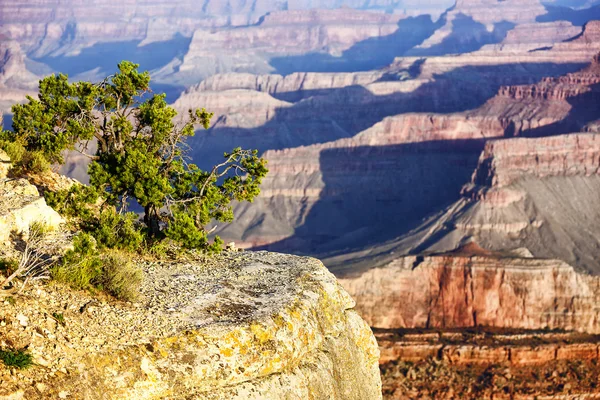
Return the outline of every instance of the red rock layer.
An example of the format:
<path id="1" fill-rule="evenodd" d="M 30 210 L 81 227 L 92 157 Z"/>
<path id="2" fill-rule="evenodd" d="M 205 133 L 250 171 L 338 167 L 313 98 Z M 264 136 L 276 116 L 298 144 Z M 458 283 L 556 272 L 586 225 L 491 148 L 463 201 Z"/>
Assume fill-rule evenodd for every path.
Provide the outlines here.
<path id="1" fill-rule="evenodd" d="M 373 327 L 390 329 L 405 328 L 461 328 L 481 326 L 530 329 L 562 329 L 596 333 L 600 332 L 600 309 L 596 306 L 600 300 L 600 278 L 578 274 L 568 265 L 562 261 L 507 257 L 441 255 L 437 256 L 413 256 L 401 257 L 383 267 L 373 268 L 355 277 L 342 278 L 340 282 L 356 300 L 359 313 Z"/>
<path id="2" fill-rule="evenodd" d="M 417 362 L 435 358 L 454 365 L 491 364 L 508 364 L 514 366 L 537 365 L 547 363 L 567 360 L 571 361 L 582 360 L 600 360 L 600 345 L 598 336 L 584 335 L 573 333 L 552 333 L 547 331 L 517 332 L 510 334 L 483 332 L 479 333 L 459 332 L 419 333 L 406 333 L 399 336 L 395 333 L 382 332 L 376 331 L 375 334 L 381 351 L 380 364 L 385 364 L 392 361 Z"/>

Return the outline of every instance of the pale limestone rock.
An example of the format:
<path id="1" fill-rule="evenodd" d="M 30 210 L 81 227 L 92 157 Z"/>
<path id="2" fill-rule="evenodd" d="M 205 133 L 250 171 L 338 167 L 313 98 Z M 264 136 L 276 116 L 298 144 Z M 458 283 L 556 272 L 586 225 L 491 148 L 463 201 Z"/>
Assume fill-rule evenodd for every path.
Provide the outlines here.
<path id="1" fill-rule="evenodd" d="M 18 233 L 27 233 L 31 223 L 36 222 L 43 222 L 53 229 L 57 229 L 64 221 L 62 217 L 54 210 L 46 204 L 44 198 L 40 196 L 36 187 L 31 184 L 25 179 L 6 179 L 0 182 L 0 242 L 6 243 L 10 238 L 11 232 L 15 231 Z"/>
<path id="2" fill-rule="evenodd" d="M 11 161 L 7 154 L 3 151 L 0 150 L 0 179 L 6 179 L 11 166 Z M 2 124 L 2 118 L 0 114 L 0 124 Z"/>
<path id="3" fill-rule="evenodd" d="M 42 356 L 50 361 L 49 370 L 67 372 L 48 375 L 44 370 L 33 368 L 19 372 L 19 379 L 6 381 L 12 386 L 0 388 L 0 396 L 23 391 L 37 398 L 32 386 L 40 382 L 48 387 L 43 398 L 56 398 L 61 393 L 70 393 L 68 398 L 87 399 L 269 399 L 377 400 L 382 398 L 378 365 L 379 351 L 371 330 L 354 309 L 355 303 L 321 262 L 315 259 L 263 252 L 228 252 L 214 260 L 202 260 L 185 263 L 154 263 L 145 265 L 145 281 L 142 291 L 144 300 L 135 306 L 92 300 L 86 295 L 47 286 L 37 297 L 29 296 L 17 306 L 8 306 L 5 310 L 10 322 L 18 312 L 28 317 L 31 324 L 24 330 L 13 324 L 0 329 L 0 335 L 19 345 L 35 346 Z M 43 324 L 38 315 L 50 312 L 52 304 L 68 304 L 60 309 L 68 323 L 56 329 L 57 339 L 32 337 L 30 333 Z M 80 312 L 91 300 L 94 306 L 93 312 Z M 0 369 L 0 382 L 5 377 Z"/>

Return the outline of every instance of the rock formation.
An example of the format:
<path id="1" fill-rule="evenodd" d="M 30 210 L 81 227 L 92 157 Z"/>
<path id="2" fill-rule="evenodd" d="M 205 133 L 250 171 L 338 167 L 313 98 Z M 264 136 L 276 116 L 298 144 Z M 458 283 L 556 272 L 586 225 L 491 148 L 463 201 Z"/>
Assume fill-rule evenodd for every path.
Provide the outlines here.
<path id="1" fill-rule="evenodd" d="M 502 328 L 538 330 L 545 329 L 574 330 L 591 333 L 600 333 L 599 310 L 595 305 L 600 298 L 600 278 L 575 273 L 574 269 L 562 261 L 520 257 L 509 254 L 497 254 L 473 249 L 476 245 L 470 244 L 451 253 L 427 256 L 412 256 L 400 257 L 382 267 L 374 268 L 352 277 L 341 279 L 341 283 L 356 299 L 359 312 L 371 326 L 390 329 L 405 328 L 465 328 L 481 326 Z"/>
<path id="2" fill-rule="evenodd" d="M 0 368 L 0 395 L 6 398 L 155 399 L 159 398 L 240 399 L 284 398 L 381 399 L 381 384 L 378 367 L 379 352 L 372 332 L 353 309 L 354 303 L 320 262 L 313 259 L 266 253 L 243 253 L 223 257 L 209 264 L 205 262 L 177 263 L 150 263 L 145 266 L 144 300 L 140 304 L 130 305 L 99 299 L 58 286 L 32 286 L 13 304 L 3 304 L 0 346 L 28 347 L 37 366 L 21 372 Z M 66 324 L 62 325 L 50 316 L 58 312 L 64 315 Z"/>
<path id="3" fill-rule="evenodd" d="M 469 399 L 508 399 L 533 400 L 537 398 L 596 398 L 599 394 L 597 386 L 599 336 L 564 332 L 479 329 L 465 331 L 425 332 L 405 331 L 378 331 L 377 336 L 382 349 L 382 378 L 385 399 L 406 399 L 411 398 L 444 399 L 460 398 Z"/>
<path id="4" fill-rule="evenodd" d="M 254 204 L 239 206 L 237 223 L 219 230 L 221 235 L 246 246 L 261 246 L 280 241 L 274 248 L 283 251 L 324 252 L 342 248 L 350 254 L 354 245 L 366 240 L 387 230 L 391 235 L 378 240 L 392 240 L 391 231 L 404 232 L 419 225 L 420 219 L 460 198 L 460 187 L 469 179 L 485 140 L 502 137 L 529 136 L 594 129 L 597 117 L 599 66 L 596 56 L 591 64 L 576 72 L 542 79 L 537 84 L 505 86 L 504 81 L 533 79 L 531 74 L 517 78 L 509 68 L 472 70 L 465 81 L 460 73 L 429 80 L 386 81 L 385 77 L 366 73 L 351 73 L 335 78 L 330 74 L 298 74 L 287 76 L 218 75 L 189 90 L 177 103 L 183 110 L 185 105 L 208 103 L 213 95 L 220 103 L 216 108 L 218 119 L 212 133 L 199 135 L 193 147 L 199 154 L 227 143 L 222 150 L 239 142 L 262 149 L 281 148 L 323 142 L 293 149 L 271 150 L 265 153 L 272 171 L 263 184 L 263 193 Z M 452 109 L 469 108 L 467 102 L 492 91 L 497 93 L 474 110 L 452 113 Z M 264 97 L 262 110 L 254 101 L 251 108 L 234 101 L 257 91 Z M 355 126 L 372 117 L 374 124 L 355 134 Z M 260 128 L 242 129 L 234 127 L 243 123 L 250 127 L 269 118 Z M 422 107 L 449 110 L 448 114 L 425 112 Z M 489 87 L 472 85 L 473 78 L 488 83 Z M 276 99 L 287 99 L 276 108 L 270 106 Z M 353 211 L 356 204 L 364 204 L 359 214 Z M 375 188 L 386 188 L 383 193 L 371 193 Z M 423 163 L 429 166 L 426 170 L 416 167 Z M 475 96 L 463 96 L 470 89 Z M 363 96 L 358 102 L 348 99 Z M 318 240 L 309 238 L 318 232 Z M 332 221 L 346 221 L 343 226 Z M 308 122 L 309 109 L 314 111 Z"/>
<path id="5" fill-rule="evenodd" d="M 451 0 L 439 0 L 425 7 L 411 0 L 394 3 L 376 0 L 366 3 L 353 0 L 340 2 L 280 2 L 270 1 L 254 3 L 208 1 L 200 7 L 192 0 L 180 1 L 175 4 L 162 0 L 129 0 L 117 4 L 104 0 L 96 0 L 92 2 L 46 0 L 41 2 L 27 1 L 5 1 L 0 6 L 0 35 L 9 39 L 18 41 L 28 53 L 32 52 L 38 57 L 54 54 L 75 53 L 96 43 L 122 41 L 142 41 L 146 44 L 159 41 L 167 41 L 179 34 L 190 38 L 196 30 L 235 26 L 246 26 L 258 23 L 266 14 L 289 10 L 291 15 L 297 15 L 304 10 L 316 8 L 333 9 L 346 6 L 346 11 L 351 12 L 350 8 L 379 11 L 383 8 L 391 11 L 396 9 L 395 15 L 361 12 L 368 19 L 370 14 L 376 18 L 393 20 L 412 14 L 430 13 L 436 16 L 452 5 Z"/>
<path id="6" fill-rule="evenodd" d="M 10 243 L 12 233 L 27 234 L 30 224 L 37 222 L 41 222 L 56 230 L 65 222 L 59 214 L 47 205 L 43 197 L 41 197 L 36 187 L 29 183 L 27 179 L 8 177 L 8 173 L 10 164 L 10 160 L 4 152 L 0 151 L 0 248 L 4 250 Z"/>
<path id="7" fill-rule="evenodd" d="M 525 1 L 513 0 L 499 2 L 494 0 L 457 0 L 455 6 L 443 15 L 445 24 L 412 52 L 416 54 L 430 55 L 467 52 L 477 50 L 482 46 L 489 43 L 497 43 L 503 40 L 509 30 L 517 25 L 534 22 L 537 17 L 545 13 L 545 9 L 539 0 L 529 0 Z"/>
<path id="8" fill-rule="evenodd" d="M 26 60 L 29 61 L 23 53 L 18 43 L 13 41 L 0 41 L 0 114 L 9 112 L 12 104 L 23 101 L 26 95 L 33 92 L 37 85 L 37 76 L 29 71 L 26 66 Z"/>
<path id="9" fill-rule="evenodd" d="M 462 191 L 463 197 L 440 213 L 435 215 L 408 234 L 370 251 L 373 264 L 388 262 L 398 254 L 448 251 L 456 248 L 470 238 L 474 238 L 482 247 L 493 250 L 508 250 L 525 247 L 536 257 L 560 259 L 579 269 L 594 273 L 599 271 L 598 262 L 594 255 L 598 242 L 595 226 L 600 216 L 594 204 L 600 190 L 598 135 L 591 134 L 571 134 L 537 139 L 514 139 L 488 142 L 470 184 L 465 186 Z M 367 260 L 363 258 L 357 264 L 366 265 Z"/>

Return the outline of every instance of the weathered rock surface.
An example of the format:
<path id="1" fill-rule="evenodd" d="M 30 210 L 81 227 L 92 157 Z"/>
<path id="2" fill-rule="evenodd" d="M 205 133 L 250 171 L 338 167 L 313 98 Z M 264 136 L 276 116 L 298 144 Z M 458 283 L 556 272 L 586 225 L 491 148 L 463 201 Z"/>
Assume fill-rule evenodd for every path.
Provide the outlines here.
<path id="1" fill-rule="evenodd" d="M 36 187 L 23 178 L 17 179 L 7 177 L 10 164 L 10 160 L 4 152 L 0 151 L 0 245 L 5 246 L 9 244 L 10 238 L 12 232 L 21 233 L 27 233 L 30 225 L 34 222 L 43 222 L 53 229 L 57 230 L 64 221 L 62 217 L 50 207 L 46 203 L 43 197 L 41 197 Z"/>
<path id="2" fill-rule="evenodd" d="M 0 370 L 0 395 L 9 398 L 144 399 L 172 398 L 217 399 L 381 399 L 381 387 L 378 366 L 379 352 L 372 332 L 354 310 L 354 302 L 318 260 L 268 253 L 236 253 L 211 261 L 145 264 L 144 301 L 131 305 L 98 299 L 57 286 L 33 286 L 13 305 L 5 303 L 2 308 L 1 346 L 28 347 L 39 366 L 23 371 Z M 55 312 L 64 313 L 65 324 L 61 325 L 50 316 Z M 19 320 L 29 321 L 24 328 Z"/>

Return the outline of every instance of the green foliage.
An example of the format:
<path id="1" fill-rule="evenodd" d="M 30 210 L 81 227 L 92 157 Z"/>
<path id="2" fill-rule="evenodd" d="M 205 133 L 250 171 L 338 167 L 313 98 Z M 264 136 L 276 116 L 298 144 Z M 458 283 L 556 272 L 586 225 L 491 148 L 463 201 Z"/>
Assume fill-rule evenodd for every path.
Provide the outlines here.
<path id="1" fill-rule="evenodd" d="M 103 290 L 121 300 L 132 301 L 137 298 L 142 281 L 143 274 L 139 266 L 133 263 L 129 254 L 113 250 L 100 251 L 93 236 L 87 233 L 81 233 L 74 237 L 74 248 L 67 251 L 61 263 L 52 269 L 52 276 L 55 280 L 63 282 L 76 289 L 95 290 Z"/>
<path id="2" fill-rule="evenodd" d="M 118 214 L 113 208 L 107 208 L 101 212 L 96 225 L 92 229 L 92 234 L 97 241 L 100 247 L 115 248 L 133 251 L 139 249 L 144 237 L 141 231 L 136 227 L 137 215 L 134 213 Z"/>
<path id="3" fill-rule="evenodd" d="M 53 312 L 52 315 L 52 316 L 57 322 L 63 326 L 67 325 L 66 324 L 64 316 L 64 314 L 62 313 Z"/>
<path id="4" fill-rule="evenodd" d="M 73 244 L 73 249 L 68 250 L 63 258 L 62 262 L 51 269 L 51 275 L 56 280 L 67 284 L 76 289 L 85 289 L 89 290 L 95 288 L 98 280 L 102 272 L 102 261 L 98 252 L 95 239 L 89 233 L 80 233 L 74 237 Z"/>
<path id="5" fill-rule="evenodd" d="M 138 298 L 141 284 L 142 284 L 143 274 L 141 268 L 132 262 L 126 254 L 114 251 L 109 251 L 102 259 L 103 263 L 102 268 L 102 273 L 97 284 L 116 298 L 125 301 L 134 301 Z"/>
<path id="6" fill-rule="evenodd" d="M 50 76 L 40 82 L 39 101 L 28 96 L 28 103 L 13 107 L 13 122 L 14 134 L 2 133 L 13 142 L 19 142 L 27 154 L 36 154 L 27 164 L 28 168 L 43 169 L 42 157 L 47 163 L 61 163 L 64 150 L 86 151 L 89 141 L 94 138 L 98 143 L 97 153 L 87 155 L 93 160 L 89 166 L 90 188 L 73 188 L 68 191 L 48 195 L 47 201 L 62 214 L 81 219 L 81 230 L 90 233 L 97 239 L 99 247 L 134 249 L 140 246 L 144 238 L 130 214 L 123 214 L 132 199 L 144 208 L 145 235 L 154 241 L 166 237 L 187 248 L 203 249 L 212 253 L 221 247 L 218 240 L 211 245 L 205 226 L 212 221 L 229 222 L 234 219 L 232 201 L 252 201 L 259 193 L 259 185 L 267 172 L 266 161 L 259 157 L 256 150 L 235 149 L 230 153 L 225 153 L 223 161 L 209 171 L 204 171 L 189 162 L 185 152 L 185 139 L 194 135 L 195 126 L 200 125 L 207 129 L 213 115 L 204 109 L 190 110 L 180 125 L 173 122 L 178 113 L 166 103 L 164 94 L 148 95 L 150 78 L 148 72 L 138 72 L 138 65 L 123 60 L 118 66 L 118 72 L 97 84 L 86 82 L 69 83 L 66 75 Z M 103 200 L 100 210 L 93 210 L 99 195 Z M 111 239 L 110 231 L 119 233 L 119 239 Z M 18 148 L 12 151 L 18 155 Z"/>
<path id="7" fill-rule="evenodd" d="M 64 216 L 72 218 L 76 230 L 90 233 L 96 240 L 99 248 L 115 248 L 133 251 L 138 250 L 144 238 L 144 234 L 136 222 L 138 218 L 135 213 L 118 214 L 113 207 L 94 207 L 99 198 L 97 190 L 93 186 L 73 185 L 70 189 L 45 193 L 47 203 Z"/>
<path id="8" fill-rule="evenodd" d="M 23 142 L 16 139 L 12 133 L 13 132 L 6 131 L 2 131 L 0 134 L 0 148 L 5 151 L 14 165 L 20 165 L 23 158 L 26 152 Z"/>
<path id="9" fill-rule="evenodd" d="M 13 164 L 13 169 L 18 173 L 26 172 L 41 173 L 46 171 L 50 168 L 50 164 L 47 160 L 43 152 L 38 150 L 27 150 L 23 138 L 13 136 L 12 132 L 5 131 L 0 133 L 0 148 L 6 152 Z"/>
<path id="10" fill-rule="evenodd" d="M 73 185 L 68 189 L 62 190 L 54 192 L 46 191 L 44 195 L 47 204 L 66 217 L 77 218 L 79 223 L 86 224 L 95 218 L 92 205 L 98 202 L 99 196 L 98 191 L 93 186 L 79 185 Z"/>
<path id="11" fill-rule="evenodd" d="M 19 369 L 25 369 L 33 365 L 33 356 L 24 349 L 20 349 L 16 350 L 12 349 L 6 349 L 4 350 L 0 350 L 0 360 L 8 367 L 13 367 Z"/>

